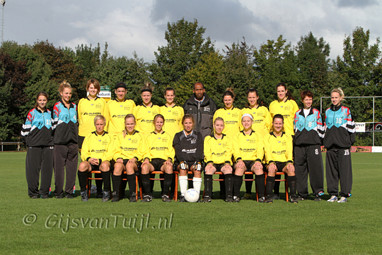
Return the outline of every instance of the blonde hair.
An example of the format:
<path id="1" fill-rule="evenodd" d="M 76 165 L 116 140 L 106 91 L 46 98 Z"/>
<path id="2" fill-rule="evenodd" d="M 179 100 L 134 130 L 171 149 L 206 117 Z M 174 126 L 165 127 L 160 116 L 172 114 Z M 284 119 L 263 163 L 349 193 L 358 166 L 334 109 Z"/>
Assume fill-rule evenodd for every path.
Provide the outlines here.
<path id="1" fill-rule="evenodd" d="M 144 83 L 146 84 L 141 88 L 141 93 L 148 91 L 149 92 L 152 94 L 154 90 L 154 89 L 153 85 L 149 82 Z"/>
<path id="2" fill-rule="evenodd" d="M 65 88 L 69 88 L 72 89 L 72 87 L 69 82 L 68 82 L 65 80 L 61 82 L 59 86 L 59 89 L 58 89 L 61 94 Z"/>
<path id="3" fill-rule="evenodd" d="M 102 115 L 96 115 L 94 118 L 94 126 L 98 120 L 103 120 L 104 122 L 104 124 L 106 124 L 106 120 L 104 116 Z"/>
<path id="4" fill-rule="evenodd" d="M 339 94 L 341 98 L 341 101 L 343 101 L 345 96 L 343 90 L 340 88 L 336 88 L 332 90 L 331 93 L 331 94 L 335 92 Z"/>

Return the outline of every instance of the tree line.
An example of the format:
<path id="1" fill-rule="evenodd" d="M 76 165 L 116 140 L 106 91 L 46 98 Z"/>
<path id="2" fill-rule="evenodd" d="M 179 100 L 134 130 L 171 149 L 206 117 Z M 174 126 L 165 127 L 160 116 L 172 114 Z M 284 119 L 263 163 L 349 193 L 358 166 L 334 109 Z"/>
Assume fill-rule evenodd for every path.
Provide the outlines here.
<path id="1" fill-rule="evenodd" d="M 382 59 L 379 37 L 374 43 L 370 42 L 370 31 L 359 27 L 355 28 L 351 35 L 344 38 L 342 55 L 334 59 L 329 59 L 330 45 L 322 38 L 317 38 L 311 33 L 300 38 L 296 45 L 292 45 L 281 35 L 275 39 L 266 41 L 259 47 L 255 47 L 245 40 L 227 45 L 220 53 L 215 47 L 211 39 L 205 36 L 206 28 L 199 25 L 197 20 L 191 21 L 183 19 L 167 24 L 165 35 L 166 45 L 158 47 L 154 54 L 155 58 L 150 64 L 136 54 L 132 58 L 124 57 L 116 57 L 109 54 L 107 42 L 104 46 L 80 45 L 74 49 L 58 47 L 47 41 L 40 41 L 30 45 L 21 45 L 11 41 L 3 42 L 0 51 L 0 120 L 2 124 L 0 128 L 0 140 L 18 140 L 22 124 L 29 109 L 33 108 L 36 94 L 40 91 L 46 91 L 50 96 L 49 108 L 59 99 L 58 84 L 63 80 L 67 80 L 74 88 L 73 98 L 74 102 L 86 96 L 85 86 L 87 79 L 96 78 L 103 85 L 109 85 L 112 89 L 117 82 L 125 82 L 128 87 L 128 98 L 134 100 L 137 104 L 141 103 L 139 90 L 145 82 L 152 82 L 155 88 L 153 95 L 153 102 L 160 105 L 164 104 L 163 94 L 165 87 L 173 87 L 177 95 L 177 103 L 182 105 L 192 94 L 192 86 L 196 81 L 204 83 L 207 91 L 219 107 L 223 107 L 222 96 L 227 87 L 233 88 L 236 95 L 235 106 L 241 108 L 246 105 L 246 90 L 253 87 L 258 90 L 261 100 L 267 107 L 276 97 L 275 86 L 280 82 L 285 82 L 297 102 L 301 106 L 299 94 L 302 90 L 309 89 L 315 94 L 314 107 L 319 108 L 320 97 L 329 95 L 332 88 L 341 87 L 347 96 L 382 96 Z M 355 121 L 372 121 L 372 100 L 347 100 L 345 104 L 350 107 Z M 371 137 L 366 134 L 360 134 L 357 141 L 357 145 L 371 145 Z M 375 116 L 376 122 L 382 122 L 382 112 L 378 110 Z M 381 110 L 382 100 L 376 100 L 375 107 Z M 382 146 L 382 137 L 378 132 L 377 139 Z M 324 103 L 324 110 L 331 102 L 327 99 Z"/>

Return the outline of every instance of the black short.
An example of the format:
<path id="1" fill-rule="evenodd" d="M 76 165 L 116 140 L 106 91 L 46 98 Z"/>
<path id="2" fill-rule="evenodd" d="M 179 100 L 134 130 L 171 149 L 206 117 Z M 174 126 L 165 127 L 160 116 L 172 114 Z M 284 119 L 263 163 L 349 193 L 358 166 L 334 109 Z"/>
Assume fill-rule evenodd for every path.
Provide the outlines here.
<path id="1" fill-rule="evenodd" d="M 84 136 L 78 136 L 78 148 L 81 149 L 82 147 L 83 142 L 85 138 Z"/>
<path id="2" fill-rule="evenodd" d="M 221 172 L 221 168 L 226 164 L 224 163 L 222 164 L 213 164 L 213 165 L 216 169 L 217 172 Z"/>
<path id="3" fill-rule="evenodd" d="M 166 160 L 158 158 L 155 158 L 150 161 L 150 162 L 153 166 L 155 171 L 160 171 L 161 169 L 161 168 Z"/>
<path id="4" fill-rule="evenodd" d="M 93 165 L 89 163 L 91 167 L 91 171 L 99 171 L 99 165 Z"/>
<path id="5" fill-rule="evenodd" d="M 126 166 L 126 165 L 129 160 L 130 159 L 123 159 L 123 165 Z M 136 164 L 138 168 L 141 166 L 141 162 L 140 161 L 136 161 Z"/>
<path id="6" fill-rule="evenodd" d="M 285 167 L 288 162 L 273 162 L 275 163 L 277 168 L 277 172 L 282 172 L 283 168 Z"/>
<path id="7" fill-rule="evenodd" d="M 246 167 L 246 171 L 251 171 L 252 167 L 255 163 L 257 161 L 245 160 L 243 161 Z"/>

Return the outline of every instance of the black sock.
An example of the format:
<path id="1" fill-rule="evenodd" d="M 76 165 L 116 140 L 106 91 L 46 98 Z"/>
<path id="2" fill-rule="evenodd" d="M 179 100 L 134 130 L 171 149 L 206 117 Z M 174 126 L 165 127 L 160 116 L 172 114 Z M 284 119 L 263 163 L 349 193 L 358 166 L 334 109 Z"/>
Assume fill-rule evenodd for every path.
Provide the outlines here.
<path id="1" fill-rule="evenodd" d="M 205 194 L 203 195 L 207 196 L 211 198 L 212 196 L 212 175 L 209 175 L 205 174 L 204 177 L 204 192 Z"/>
<path id="2" fill-rule="evenodd" d="M 164 173 L 163 195 L 169 195 L 169 187 L 171 186 L 172 180 L 172 175 L 174 174 L 170 174 Z"/>
<path id="3" fill-rule="evenodd" d="M 276 181 L 274 182 L 274 186 L 273 190 L 274 188 L 274 193 L 278 195 L 279 195 L 279 191 L 280 183 L 279 181 Z M 281 178 L 281 176 L 280 175 L 276 175 L 275 178 L 275 180 L 280 180 Z"/>
<path id="4" fill-rule="evenodd" d="M 265 189 L 265 175 L 263 174 L 259 175 L 255 175 L 256 188 L 258 195 L 259 199 L 261 197 L 264 197 Z"/>
<path id="5" fill-rule="evenodd" d="M 252 186 L 253 182 L 251 181 L 246 181 L 245 184 L 246 189 L 246 193 L 251 194 L 252 188 Z M 253 179 L 253 174 L 246 174 L 245 177 L 245 179 Z"/>
<path id="6" fill-rule="evenodd" d="M 170 194 L 173 195 L 175 190 L 175 174 L 173 174 L 172 177 L 172 182 L 170 188 Z"/>
<path id="7" fill-rule="evenodd" d="M 97 193 L 97 194 L 101 194 L 102 192 L 102 184 L 103 180 L 96 180 L 95 183 L 96 181 Z M 96 173 L 95 176 L 95 178 L 103 178 L 102 175 L 102 173 Z"/>
<path id="8" fill-rule="evenodd" d="M 269 197 L 274 195 L 273 190 L 275 182 L 275 177 L 267 176 L 266 185 L 266 195 Z"/>
<path id="9" fill-rule="evenodd" d="M 110 172 L 108 171 L 106 172 L 102 172 L 102 177 L 104 185 L 104 191 L 109 192 L 110 192 L 111 188 L 110 176 Z"/>
<path id="10" fill-rule="evenodd" d="M 290 193 L 289 195 L 293 197 L 295 197 L 296 193 L 296 176 L 288 176 L 287 178 L 290 191 L 289 193 Z"/>
<path id="11" fill-rule="evenodd" d="M 120 197 L 120 191 L 121 181 L 122 177 L 120 176 L 112 175 L 113 189 L 117 196 Z"/>
<path id="12" fill-rule="evenodd" d="M 120 196 L 121 198 L 124 197 L 127 184 L 127 181 L 123 179 L 127 179 L 127 175 L 128 174 L 124 173 L 120 176 L 122 177 L 121 179 L 120 192 Z"/>
<path id="13" fill-rule="evenodd" d="M 225 185 L 226 199 L 229 196 L 233 197 L 233 175 L 231 174 L 226 174 L 225 177 Z"/>
<path id="14" fill-rule="evenodd" d="M 243 177 L 242 176 L 234 175 L 233 176 L 233 195 L 239 197 L 240 197 L 240 191 L 243 179 Z"/>
<path id="15" fill-rule="evenodd" d="M 143 194 L 146 195 L 151 195 L 151 190 L 150 186 L 151 188 L 150 181 L 150 174 L 141 174 L 141 178 L 142 184 Z"/>
<path id="16" fill-rule="evenodd" d="M 223 179 L 223 181 L 219 181 L 220 185 L 220 194 L 221 196 L 225 196 L 226 194 L 226 190 L 225 185 L 226 187 L 225 182 L 225 174 L 224 176 L 223 174 L 218 176 L 220 177 L 218 178 Z"/>
<path id="17" fill-rule="evenodd" d="M 129 185 L 129 191 L 130 197 L 134 194 L 136 193 L 136 177 L 135 172 L 134 174 L 128 175 L 127 176 L 127 181 Z"/>
<path id="18" fill-rule="evenodd" d="M 192 179 L 190 180 L 188 180 L 188 187 L 189 189 L 193 188 L 193 180 L 192 180 L 194 176 L 192 175 L 194 174 L 188 174 L 188 179 Z"/>
<path id="19" fill-rule="evenodd" d="M 88 179 L 89 175 L 89 173 L 87 172 L 82 172 L 78 171 L 78 177 L 81 191 L 85 191 L 86 189 Z"/>

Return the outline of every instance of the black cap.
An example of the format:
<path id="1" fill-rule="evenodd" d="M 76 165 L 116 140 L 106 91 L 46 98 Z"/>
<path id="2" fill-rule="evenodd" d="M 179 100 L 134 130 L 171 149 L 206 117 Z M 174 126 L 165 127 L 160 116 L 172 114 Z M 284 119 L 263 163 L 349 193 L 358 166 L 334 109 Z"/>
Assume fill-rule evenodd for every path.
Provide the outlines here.
<path id="1" fill-rule="evenodd" d="M 118 82 L 115 86 L 115 89 L 122 88 L 127 89 L 126 84 L 122 82 L 119 83 Z"/>

